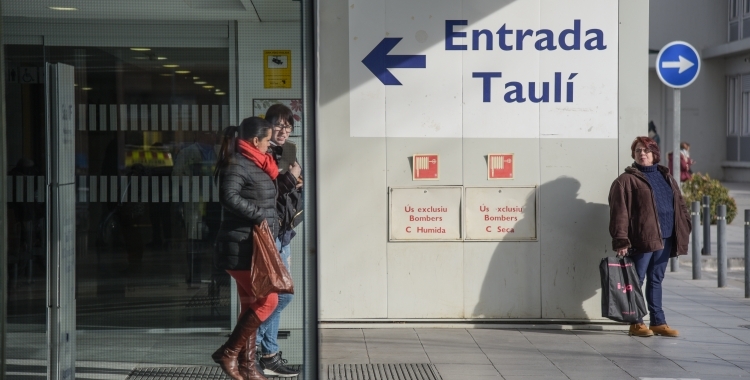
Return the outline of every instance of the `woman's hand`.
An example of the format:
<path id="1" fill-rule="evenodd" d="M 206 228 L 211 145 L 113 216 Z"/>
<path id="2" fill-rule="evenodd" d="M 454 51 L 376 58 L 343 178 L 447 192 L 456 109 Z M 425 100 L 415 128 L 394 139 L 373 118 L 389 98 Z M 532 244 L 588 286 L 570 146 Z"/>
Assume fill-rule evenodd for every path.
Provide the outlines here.
<path id="1" fill-rule="evenodd" d="M 622 248 L 618 250 L 617 251 L 617 257 L 620 258 L 624 257 L 626 256 L 628 252 L 628 248 Z"/>

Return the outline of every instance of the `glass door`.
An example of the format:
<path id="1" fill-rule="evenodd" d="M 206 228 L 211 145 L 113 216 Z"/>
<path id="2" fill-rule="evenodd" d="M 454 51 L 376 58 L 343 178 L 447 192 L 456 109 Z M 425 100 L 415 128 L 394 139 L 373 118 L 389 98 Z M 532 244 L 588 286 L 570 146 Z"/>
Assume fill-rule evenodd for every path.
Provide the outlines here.
<path id="1" fill-rule="evenodd" d="M 12 164 L 7 174 L 9 243 L 8 373 L 46 375 L 48 358 L 47 313 L 47 296 L 56 290 L 49 286 L 48 236 L 50 219 L 46 216 L 47 184 L 47 160 L 54 154 L 46 145 L 45 63 L 62 64 L 72 67 L 74 156 L 71 171 L 74 176 L 73 216 L 66 227 L 75 242 L 75 276 L 68 278 L 75 282 L 75 325 L 79 332 L 92 331 L 79 340 L 78 360 L 195 364 L 194 355 L 160 356 L 144 359 L 162 337 L 156 332 L 182 332 L 181 338 L 196 338 L 183 333 L 207 333 L 219 341 L 231 322 L 231 287 L 228 274 L 214 269 L 211 248 L 222 217 L 217 190 L 212 180 L 220 131 L 229 124 L 229 54 L 227 48 L 49 47 L 34 45 L 7 45 L 6 49 L 7 83 L 6 87 L 8 159 Z M 105 339 L 112 350 L 93 350 Z M 123 352 L 113 350 L 124 345 L 129 348 Z"/>
<path id="2" fill-rule="evenodd" d="M 3 22 L 6 58 L 7 155 L 10 168 L 7 177 L 10 240 L 8 326 L 9 373 L 13 378 L 46 377 L 48 360 L 47 295 L 50 290 L 47 252 L 50 218 L 46 217 L 48 159 L 53 152 L 45 145 L 45 122 L 50 109 L 45 102 L 44 65 L 62 64 L 72 68 L 74 150 L 72 162 L 74 199 L 72 220 L 62 227 L 73 228 L 72 241 L 75 245 L 75 338 L 76 373 L 88 379 L 145 373 L 145 368 L 181 368 L 185 366 L 218 369 L 209 355 L 225 341 L 239 310 L 235 289 L 227 273 L 214 269 L 212 246 L 221 221 L 221 208 L 212 175 L 222 129 L 247 117 L 263 115 L 271 104 L 282 103 L 295 111 L 289 148 L 296 144 L 297 159 L 303 168 L 305 208 L 304 219 L 289 247 L 296 294 L 278 320 L 277 349 L 290 366 L 303 366 L 315 346 L 314 247 L 314 196 L 312 98 L 304 95 L 313 71 L 302 71 L 313 54 L 303 52 L 299 2 L 277 3 L 255 9 L 235 2 L 191 1 L 164 3 L 154 2 L 114 9 L 95 3 L 80 4 L 76 10 L 29 8 L 26 1 L 12 0 Z M 276 57 L 289 64 L 281 82 L 271 82 Z M 302 376 L 314 376 L 315 363 L 309 362 Z"/>
<path id="3" fill-rule="evenodd" d="M 84 330 L 121 329 L 175 329 L 226 328 L 229 324 L 229 278 L 225 273 L 212 270 L 211 244 L 219 227 L 221 212 L 216 189 L 211 179 L 218 149 L 218 134 L 229 122 L 229 106 L 226 94 L 229 84 L 228 51 L 224 48 L 70 47 L 46 47 L 47 58 L 52 62 L 62 62 L 75 66 L 76 128 L 77 244 L 77 272 L 78 328 Z"/>

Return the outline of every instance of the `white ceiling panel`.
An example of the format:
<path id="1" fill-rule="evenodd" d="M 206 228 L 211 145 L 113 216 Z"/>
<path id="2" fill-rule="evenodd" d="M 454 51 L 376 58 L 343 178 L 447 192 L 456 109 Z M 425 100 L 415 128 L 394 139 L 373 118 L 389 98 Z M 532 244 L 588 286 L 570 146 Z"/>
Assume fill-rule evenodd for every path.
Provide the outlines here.
<path id="1" fill-rule="evenodd" d="M 187 21 L 194 20 L 198 21 L 223 20 L 260 21 L 256 12 L 249 0 L 2 0 L 3 16 L 10 17 L 69 19 L 111 20 L 183 20 Z M 54 10 L 49 7 L 56 7 L 75 8 L 75 11 L 66 11 Z M 275 3 L 298 3 L 291 0 L 269 1 Z M 268 18 L 274 18 L 270 13 Z"/>

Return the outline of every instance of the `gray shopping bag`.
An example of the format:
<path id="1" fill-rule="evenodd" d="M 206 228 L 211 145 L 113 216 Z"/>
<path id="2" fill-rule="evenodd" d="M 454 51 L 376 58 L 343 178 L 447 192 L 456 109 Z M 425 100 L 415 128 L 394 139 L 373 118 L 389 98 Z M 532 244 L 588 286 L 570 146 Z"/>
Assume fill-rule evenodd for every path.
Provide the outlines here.
<path id="1" fill-rule="evenodd" d="M 601 300 L 602 316 L 620 322 L 635 323 L 647 314 L 647 310 L 644 298 L 640 287 L 637 272 L 633 260 L 627 257 L 620 258 L 614 257 L 608 257 L 602 259 L 600 263 L 600 269 L 602 293 Z"/>

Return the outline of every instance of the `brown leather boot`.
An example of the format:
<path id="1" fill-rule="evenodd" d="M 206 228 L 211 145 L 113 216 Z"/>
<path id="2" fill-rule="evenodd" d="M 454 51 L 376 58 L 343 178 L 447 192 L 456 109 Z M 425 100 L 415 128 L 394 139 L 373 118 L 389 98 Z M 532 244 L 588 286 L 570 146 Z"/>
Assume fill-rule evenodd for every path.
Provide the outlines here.
<path id="1" fill-rule="evenodd" d="M 669 337 L 678 337 L 679 335 L 679 331 L 675 329 L 670 328 L 667 324 L 662 324 L 664 325 L 653 326 L 649 326 L 649 329 L 654 333 L 652 334 L 659 335 Z"/>
<path id="2" fill-rule="evenodd" d="M 654 335 L 654 331 L 653 333 L 650 329 L 648 329 L 644 323 L 635 323 L 637 324 L 632 324 L 630 325 L 629 334 L 630 336 L 645 337 L 650 337 Z"/>
<path id="3" fill-rule="evenodd" d="M 254 335 L 261 323 L 259 319 L 252 309 L 248 309 L 240 318 L 226 343 L 220 347 L 217 351 L 212 354 L 212 359 L 219 364 L 223 371 L 233 380 L 245 380 L 239 372 L 238 363 L 238 357 L 240 352 L 245 345 L 251 335 L 253 335 L 252 341 L 255 342 Z"/>
<path id="4" fill-rule="evenodd" d="M 240 353 L 238 361 L 239 363 L 239 371 L 245 380 L 267 380 L 256 361 L 256 343 L 257 329 L 255 329 L 248 338 L 245 346 Z"/>

